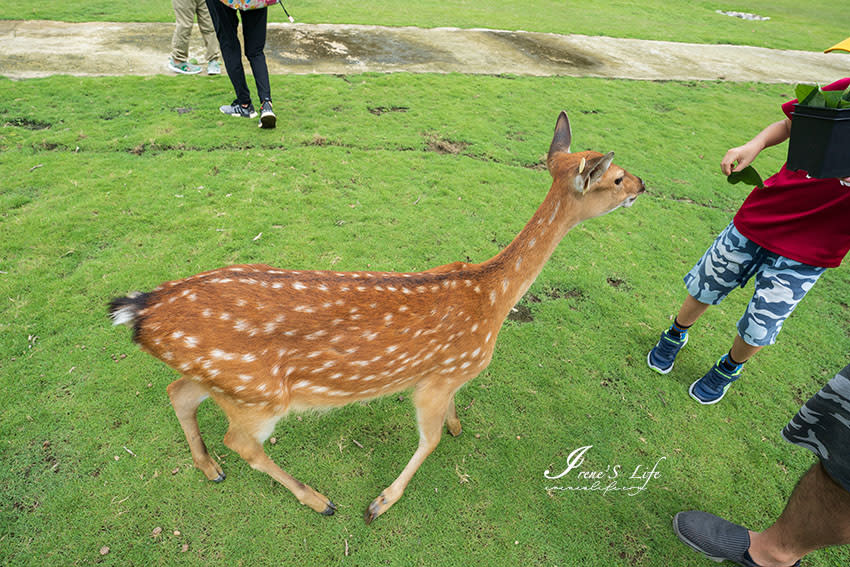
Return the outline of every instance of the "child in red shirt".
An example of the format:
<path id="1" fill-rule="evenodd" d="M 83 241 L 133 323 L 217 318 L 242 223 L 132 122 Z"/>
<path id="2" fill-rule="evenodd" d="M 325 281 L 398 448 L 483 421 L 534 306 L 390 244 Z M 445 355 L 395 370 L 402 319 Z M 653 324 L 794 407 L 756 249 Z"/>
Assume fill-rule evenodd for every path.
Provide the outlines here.
<path id="1" fill-rule="evenodd" d="M 688 340 L 688 330 L 710 306 L 719 303 L 737 286 L 743 287 L 750 278 L 755 278 L 755 293 L 738 324 L 738 333 L 729 352 L 718 360 L 709 372 L 690 386 L 689 395 L 702 404 L 714 404 L 722 398 L 732 382 L 740 377 L 743 364 L 764 346 L 774 343 L 784 321 L 827 268 L 837 267 L 850 249 L 850 179 L 818 179 L 809 177 L 805 172 L 788 170 L 785 164 L 780 171 L 751 192 L 729 225 L 684 279 L 689 294 L 679 311 L 674 322 L 647 356 L 649 367 L 665 375 L 672 370 L 675 357 Z M 721 168 L 726 175 L 747 167 L 763 149 L 784 142 L 790 135 L 794 99 L 781 106 L 786 118 L 769 126 L 744 145 L 730 149 L 722 159 Z M 823 90 L 844 90 L 850 83 L 849 77 L 826 86 Z"/>

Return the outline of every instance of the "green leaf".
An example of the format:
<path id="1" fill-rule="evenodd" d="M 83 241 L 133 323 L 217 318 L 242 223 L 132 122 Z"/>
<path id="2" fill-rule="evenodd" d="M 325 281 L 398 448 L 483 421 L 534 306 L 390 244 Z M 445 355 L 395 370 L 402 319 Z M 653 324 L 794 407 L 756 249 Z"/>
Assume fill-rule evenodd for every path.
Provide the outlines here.
<path id="1" fill-rule="evenodd" d="M 798 84 L 795 90 L 798 102 L 801 106 L 816 107 L 822 108 L 827 106 L 827 102 L 821 89 L 818 85 Z"/>
<path id="2" fill-rule="evenodd" d="M 839 108 L 843 93 L 840 91 L 823 91 L 822 93 L 825 100 L 825 104 L 827 108 Z"/>
<path id="3" fill-rule="evenodd" d="M 761 177 L 755 169 L 751 166 L 748 166 L 740 171 L 731 173 L 727 178 L 727 181 L 731 184 L 735 184 L 743 182 L 749 185 L 759 187 L 763 187 L 763 182 Z"/>
<path id="4" fill-rule="evenodd" d="M 815 85 L 802 84 L 798 84 L 795 89 L 795 93 L 799 104 L 803 105 L 807 105 L 807 99 L 812 96 L 818 91 L 818 87 Z"/>

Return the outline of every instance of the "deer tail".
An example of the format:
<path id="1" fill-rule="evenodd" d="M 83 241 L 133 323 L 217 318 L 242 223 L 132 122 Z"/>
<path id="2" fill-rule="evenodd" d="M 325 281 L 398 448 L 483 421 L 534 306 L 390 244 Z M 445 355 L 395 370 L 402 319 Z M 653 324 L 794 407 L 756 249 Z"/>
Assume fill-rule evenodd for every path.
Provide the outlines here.
<path id="1" fill-rule="evenodd" d="M 147 305 L 150 294 L 137 292 L 132 292 L 126 296 L 113 299 L 109 304 L 109 315 L 114 325 L 126 325 L 134 329 L 134 341 L 138 333 L 141 322 L 141 317 L 140 313 Z"/>

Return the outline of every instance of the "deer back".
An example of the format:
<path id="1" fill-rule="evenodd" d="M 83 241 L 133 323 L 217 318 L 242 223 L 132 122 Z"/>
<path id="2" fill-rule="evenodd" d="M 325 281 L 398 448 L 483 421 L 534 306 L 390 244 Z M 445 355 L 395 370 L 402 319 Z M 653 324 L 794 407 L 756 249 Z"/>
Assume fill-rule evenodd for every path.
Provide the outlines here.
<path id="1" fill-rule="evenodd" d="M 424 378 L 464 382 L 488 365 L 501 322 L 490 316 L 497 299 L 474 266 L 459 264 L 415 274 L 360 272 L 305 272 L 281 270 L 265 265 L 231 266 L 161 285 L 148 295 L 137 325 L 136 341 L 146 350 L 184 374 L 244 404 L 272 407 L 278 413 L 293 407 L 336 406 L 409 388 Z"/>

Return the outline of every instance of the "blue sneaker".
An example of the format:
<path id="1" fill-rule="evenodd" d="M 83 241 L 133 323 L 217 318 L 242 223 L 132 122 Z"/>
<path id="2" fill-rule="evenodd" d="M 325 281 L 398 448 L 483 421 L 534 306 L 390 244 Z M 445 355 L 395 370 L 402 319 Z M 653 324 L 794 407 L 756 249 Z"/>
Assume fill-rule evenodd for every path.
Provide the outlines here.
<path id="1" fill-rule="evenodd" d="M 688 341 L 688 335 L 686 332 L 682 338 L 676 339 L 667 330 L 662 333 L 659 341 L 653 349 L 647 354 L 647 363 L 650 368 L 662 374 L 668 374 L 672 369 L 676 356 Z"/>
<path id="2" fill-rule="evenodd" d="M 690 386 L 689 391 L 690 396 L 703 405 L 710 405 L 719 402 L 724 396 L 731 384 L 741 376 L 743 365 L 739 365 L 737 369 L 731 373 L 721 369 L 720 364 L 723 358 L 722 356 L 705 375 Z"/>

